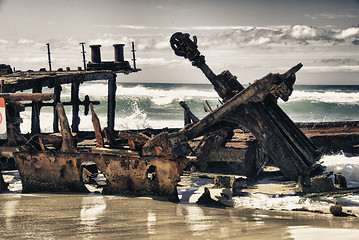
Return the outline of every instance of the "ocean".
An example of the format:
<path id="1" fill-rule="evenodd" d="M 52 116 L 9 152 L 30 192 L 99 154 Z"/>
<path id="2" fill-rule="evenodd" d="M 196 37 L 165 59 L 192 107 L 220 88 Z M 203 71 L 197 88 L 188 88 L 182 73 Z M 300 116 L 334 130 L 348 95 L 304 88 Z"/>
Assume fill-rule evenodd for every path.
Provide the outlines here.
<path id="1" fill-rule="evenodd" d="M 203 193 L 203 183 L 184 175 L 177 190 L 182 200 L 179 204 L 154 200 L 150 198 L 137 198 L 96 194 L 21 194 L 21 182 L 17 172 L 8 172 L 3 175 L 10 184 L 10 192 L 0 194 L 0 239 L 176 239 L 180 238 L 187 239 L 357 239 L 359 232 L 359 219 L 354 217 L 346 218 L 334 217 L 330 214 L 323 214 L 307 212 L 293 212 L 292 209 L 326 210 L 337 200 L 354 214 L 359 215 L 359 195 L 337 197 L 304 198 L 279 191 L 272 194 L 257 192 L 247 196 L 233 198 L 234 207 L 225 209 L 199 206 L 194 202 Z M 200 119 L 206 115 L 203 105 L 207 102 L 213 109 L 220 105 L 219 97 L 210 84 L 175 84 L 125 83 L 117 82 L 117 103 L 115 125 L 116 130 L 152 128 L 181 128 L 184 124 L 184 113 L 178 101 L 185 101 L 193 113 Z M 359 121 L 359 86 L 328 85 L 324 86 L 295 85 L 288 102 L 278 101 L 279 106 L 296 122 Z M 349 187 L 359 187 L 359 156 L 352 156 L 342 152 L 321 157 L 322 165 L 327 167 L 327 171 L 341 172 L 347 179 Z M 102 81 L 84 83 L 80 88 L 80 100 L 84 99 L 85 95 L 89 95 L 91 100 L 101 102 L 94 107 L 103 127 L 106 126 L 107 102 L 107 83 Z M 52 132 L 52 107 L 43 107 L 41 114 L 41 128 L 43 132 Z M 80 107 L 80 130 L 92 130 L 91 117 L 83 115 L 83 107 Z M 20 114 L 23 119 L 21 127 L 22 132 L 29 132 L 31 113 L 29 109 Z M 62 102 L 70 101 L 70 85 L 63 87 Z M 71 122 L 71 107 L 65 107 L 68 118 Z M 265 183 L 261 187 L 269 188 L 271 184 Z M 192 196 L 185 201 L 185 194 Z"/>
<path id="2" fill-rule="evenodd" d="M 204 110 L 207 101 L 210 106 L 214 109 L 221 104 L 218 95 L 211 84 L 178 84 L 156 83 L 125 83 L 117 82 L 117 88 L 115 129 L 119 130 L 153 128 L 180 128 L 184 126 L 184 121 L 183 110 L 178 101 L 185 101 L 188 106 L 195 115 L 201 119 L 207 114 Z M 284 110 L 293 121 L 298 122 L 354 121 L 359 120 L 359 85 L 294 85 L 294 90 L 288 102 L 278 101 L 279 106 Z M 103 81 L 96 81 L 92 82 L 87 82 L 80 86 L 80 100 L 84 99 L 85 95 L 89 95 L 91 101 L 100 101 L 100 105 L 94 106 L 95 111 L 100 119 L 102 127 L 106 126 L 107 102 L 107 83 Z M 52 107 L 43 107 L 41 111 L 41 128 L 43 132 L 52 132 Z M 80 130 L 92 130 L 92 124 L 90 116 L 83 115 L 83 107 L 80 107 L 80 114 L 81 122 L 79 126 Z M 21 127 L 22 132 L 26 132 L 30 130 L 31 109 L 28 107 L 27 111 L 22 113 L 23 123 Z M 62 97 L 63 102 L 70 101 L 71 86 L 66 84 L 63 88 Z M 71 118 L 71 107 L 65 107 L 69 121 Z"/>

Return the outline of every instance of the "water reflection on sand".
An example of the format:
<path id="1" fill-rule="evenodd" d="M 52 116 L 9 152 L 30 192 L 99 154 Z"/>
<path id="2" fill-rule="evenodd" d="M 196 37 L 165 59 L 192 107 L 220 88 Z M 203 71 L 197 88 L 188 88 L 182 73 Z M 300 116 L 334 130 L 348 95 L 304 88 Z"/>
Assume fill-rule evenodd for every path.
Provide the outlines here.
<path id="1" fill-rule="evenodd" d="M 82 198 L 82 207 L 80 213 L 80 223 L 83 227 L 82 231 L 85 233 L 83 236 L 84 239 L 88 239 L 92 238 L 92 232 L 96 231 L 96 227 L 98 226 L 98 221 L 106 208 L 106 204 L 103 196 L 99 195 L 101 196 L 87 196 Z"/>
<path id="2" fill-rule="evenodd" d="M 317 229 L 350 229 L 345 232 L 346 236 L 359 231 L 359 222 L 357 218 L 335 218 L 327 214 L 300 213 L 260 210 L 240 208 L 230 208 L 224 209 L 198 206 L 190 203 L 180 204 L 146 198 L 136 198 L 116 196 L 110 196 L 95 194 L 84 195 L 52 194 L 22 194 L 6 193 L 0 195 L 0 239 L 219 239 L 279 239 L 298 238 L 312 231 L 313 238 L 320 231 Z"/>

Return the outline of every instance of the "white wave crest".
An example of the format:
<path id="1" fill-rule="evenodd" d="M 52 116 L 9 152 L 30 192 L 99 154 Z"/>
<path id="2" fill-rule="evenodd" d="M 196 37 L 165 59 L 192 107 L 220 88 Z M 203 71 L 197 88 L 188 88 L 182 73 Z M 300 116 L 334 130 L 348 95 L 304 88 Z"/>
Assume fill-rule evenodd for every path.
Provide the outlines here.
<path id="1" fill-rule="evenodd" d="M 116 93 L 117 97 L 144 98 L 142 97 L 150 98 L 153 103 L 157 105 L 165 105 L 170 104 L 175 101 L 187 100 L 192 99 L 214 100 L 219 98 L 217 93 L 212 89 L 209 92 L 208 89 L 196 89 L 184 88 L 180 86 L 167 89 L 153 88 L 145 86 L 139 84 L 134 86 L 126 86 L 118 85 Z M 107 82 L 100 81 L 88 83 L 81 85 L 79 95 L 82 100 L 85 95 L 89 95 L 91 100 L 102 100 L 107 98 L 108 91 Z M 71 95 L 71 85 L 63 85 L 62 98 L 69 98 Z"/>
<path id="2" fill-rule="evenodd" d="M 329 103 L 346 104 L 355 105 L 359 105 L 359 92 L 350 92 L 352 93 L 345 92 L 341 92 L 331 91 L 323 92 L 301 91 L 297 91 L 295 90 L 290 97 L 290 102 L 301 101 L 309 101 L 313 103 L 320 103 L 318 102 Z"/>
<path id="3" fill-rule="evenodd" d="M 116 118 L 116 120 L 115 124 L 117 129 L 125 130 L 134 129 L 142 129 L 151 127 L 148 121 L 147 114 L 139 109 L 139 108 L 136 102 L 133 105 L 132 114 L 131 114 L 127 116 L 120 116 Z"/>
<path id="4" fill-rule="evenodd" d="M 348 187 L 358 187 L 359 185 L 359 156 L 349 157 L 346 156 L 342 153 L 335 155 L 327 155 L 322 157 L 321 161 L 323 161 L 322 165 L 327 167 L 326 170 L 328 172 L 332 171 L 335 173 L 342 173 L 342 175 L 346 178 L 348 185 Z"/>
<path id="5" fill-rule="evenodd" d="M 204 90 L 200 90 L 181 88 L 175 88 L 167 90 L 162 89 L 158 89 L 148 88 L 141 85 L 137 85 L 136 87 L 127 87 L 119 86 L 117 94 L 122 96 L 139 97 L 148 97 L 157 105 L 166 105 L 171 103 L 176 100 L 176 101 L 192 99 L 198 98 L 203 99 L 216 99 L 219 97 L 215 91 L 211 92 Z"/>

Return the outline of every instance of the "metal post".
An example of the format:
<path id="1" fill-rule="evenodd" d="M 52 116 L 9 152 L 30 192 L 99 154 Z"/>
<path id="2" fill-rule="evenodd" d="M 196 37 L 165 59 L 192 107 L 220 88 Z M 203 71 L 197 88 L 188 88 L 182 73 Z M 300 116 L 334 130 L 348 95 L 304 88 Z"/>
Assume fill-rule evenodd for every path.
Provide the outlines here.
<path id="1" fill-rule="evenodd" d="M 72 112 L 72 123 L 71 127 L 72 131 L 73 132 L 77 133 L 79 130 L 80 119 L 79 116 L 79 102 L 80 104 L 79 95 L 79 89 L 80 83 L 78 82 L 72 82 L 71 87 L 71 94 Z"/>
<path id="2" fill-rule="evenodd" d="M 51 58 L 50 53 L 51 55 L 50 50 L 50 45 L 51 44 L 47 43 L 46 42 L 47 48 L 48 54 L 47 52 L 48 56 L 48 61 L 49 67 L 49 71 L 52 71 L 51 62 Z"/>
<path id="3" fill-rule="evenodd" d="M 116 74 L 114 74 L 112 78 L 108 80 L 108 107 L 107 112 L 108 128 L 112 130 L 114 130 L 115 122 L 115 117 L 116 99 L 116 87 L 117 89 L 116 82 Z"/>
<path id="4" fill-rule="evenodd" d="M 85 53 L 86 53 L 84 49 L 84 44 L 86 43 L 82 42 L 78 44 L 82 45 L 82 51 L 83 57 L 84 69 L 86 72 L 86 64 Z"/>
<path id="5" fill-rule="evenodd" d="M 132 42 L 132 50 L 131 50 L 133 54 L 133 60 L 134 70 L 136 70 L 136 64 L 135 51 L 136 51 L 134 46 L 134 42 Z"/>
<path id="6" fill-rule="evenodd" d="M 59 124 L 58 126 L 59 119 L 56 108 L 57 104 L 57 103 L 61 102 L 61 94 L 62 88 L 60 84 L 56 84 L 54 88 L 54 92 L 55 96 L 53 110 L 54 115 L 53 124 L 53 129 L 54 133 L 60 132 L 59 131 Z"/>
<path id="7" fill-rule="evenodd" d="M 31 123 L 31 133 L 33 134 L 37 134 L 41 132 L 40 125 L 40 114 L 41 106 L 42 102 L 34 101 L 32 103 Z M 41 83 L 37 82 L 37 83 L 32 90 L 33 93 L 40 93 L 42 92 L 42 88 Z"/>

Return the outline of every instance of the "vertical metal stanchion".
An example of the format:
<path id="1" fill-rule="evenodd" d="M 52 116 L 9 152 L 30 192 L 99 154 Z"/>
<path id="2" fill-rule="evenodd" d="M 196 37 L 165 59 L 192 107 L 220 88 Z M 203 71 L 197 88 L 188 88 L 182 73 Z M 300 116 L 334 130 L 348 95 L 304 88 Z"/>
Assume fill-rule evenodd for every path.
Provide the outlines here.
<path id="1" fill-rule="evenodd" d="M 133 54 L 133 61 L 134 69 L 136 72 L 136 64 L 135 51 L 136 51 L 134 46 L 134 42 L 132 42 L 132 50 L 131 50 Z"/>
<path id="2" fill-rule="evenodd" d="M 82 42 L 78 44 L 82 45 L 82 52 L 83 58 L 84 68 L 85 72 L 87 69 L 86 68 L 86 64 L 85 53 L 86 53 L 84 49 L 84 44 L 86 43 Z"/>
<path id="3" fill-rule="evenodd" d="M 51 58 L 50 54 L 51 56 L 50 49 L 50 45 L 51 44 L 47 43 L 46 42 L 47 48 L 48 54 L 47 52 L 48 56 L 48 61 L 49 67 L 49 71 L 52 71 L 51 62 Z"/>

